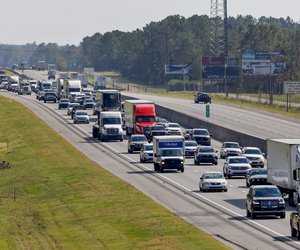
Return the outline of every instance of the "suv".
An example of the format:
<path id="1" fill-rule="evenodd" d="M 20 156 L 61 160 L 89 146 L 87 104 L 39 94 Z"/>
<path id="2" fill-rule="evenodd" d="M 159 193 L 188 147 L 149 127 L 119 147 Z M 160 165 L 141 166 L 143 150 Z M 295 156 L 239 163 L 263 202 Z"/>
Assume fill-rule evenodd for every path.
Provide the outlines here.
<path id="1" fill-rule="evenodd" d="M 242 154 L 241 148 L 237 142 L 223 142 L 220 152 L 220 158 L 223 159 L 228 157 L 229 156 L 238 156 Z"/>
<path id="2" fill-rule="evenodd" d="M 145 143 L 144 145 L 143 143 L 140 153 L 140 162 L 153 162 L 153 144 L 151 143 Z"/>
<path id="3" fill-rule="evenodd" d="M 200 145 L 210 146 L 211 144 L 211 135 L 207 129 L 197 128 L 193 128 L 191 134 L 191 140 L 193 140 L 197 142 Z"/>
<path id="4" fill-rule="evenodd" d="M 145 133 L 146 136 L 148 141 L 151 142 L 153 138 L 153 136 L 166 135 L 166 130 L 164 126 L 162 125 L 153 125 L 148 127 L 146 132 Z"/>
<path id="5" fill-rule="evenodd" d="M 148 143 L 148 141 L 145 135 L 141 134 L 135 134 L 130 137 L 128 141 L 128 153 L 133 153 L 135 151 L 140 151 L 142 147 L 143 144 Z"/>
<path id="6" fill-rule="evenodd" d="M 255 186 L 255 185 L 250 187 L 246 200 L 246 211 L 247 217 L 251 217 L 253 220 L 258 215 L 276 215 L 281 217 L 279 218 L 285 218 L 285 202 L 279 189 L 277 186 L 273 185 Z"/>
<path id="7" fill-rule="evenodd" d="M 243 156 L 233 156 L 227 158 L 223 166 L 223 172 L 225 177 L 230 178 L 233 176 L 246 176 L 249 171 L 251 168 L 251 166 L 247 158 Z"/>
<path id="8" fill-rule="evenodd" d="M 259 148 L 255 147 L 244 147 L 242 150 L 242 154 L 246 157 L 247 157 L 250 162 L 251 166 L 254 167 L 259 167 L 263 168 L 264 167 L 265 157 L 264 159 L 265 154 L 261 152 L 261 151 Z"/>
<path id="9" fill-rule="evenodd" d="M 197 103 L 211 103 L 211 99 L 212 99 L 210 95 L 209 97 L 209 95 L 205 93 L 200 93 L 200 92 L 194 95 L 194 102 Z"/>
<path id="10" fill-rule="evenodd" d="M 51 92 L 45 92 L 44 97 L 44 103 L 48 102 L 49 101 L 53 101 L 55 103 L 57 102 L 57 98 L 55 93 Z"/>

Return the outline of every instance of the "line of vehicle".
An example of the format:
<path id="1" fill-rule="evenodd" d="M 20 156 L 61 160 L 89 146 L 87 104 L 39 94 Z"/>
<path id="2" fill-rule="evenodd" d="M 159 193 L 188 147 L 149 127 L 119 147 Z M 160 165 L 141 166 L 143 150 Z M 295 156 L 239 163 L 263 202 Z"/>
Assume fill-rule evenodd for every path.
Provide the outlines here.
<path id="1" fill-rule="evenodd" d="M 195 199 L 202 202 L 207 205 L 213 205 L 214 208 L 220 211 L 225 213 L 230 216 L 234 215 L 240 217 L 241 221 L 249 225 L 249 223 L 255 225 L 255 228 L 259 227 L 263 230 L 258 230 L 272 237 L 275 235 L 280 237 L 280 241 L 290 246 L 295 247 L 291 243 L 296 244 L 300 246 L 300 242 L 295 241 L 281 234 L 238 213 L 200 194 L 196 193 L 192 190 L 169 178 L 159 173 L 157 173 L 152 169 L 142 164 L 137 162 L 133 164 L 131 163 L 136 161 L 112 147 L 106 143 L 102 143 L 100 144 L 92 144 L 92 146 L 96 147 L 103 150 L 103 148 L 107 150 L 108 153 L 112 153 L 116 156 L 119 157 L 127 162 L 126 167 L 132 170 L 136 170 L 136 168 L 133 168 L 133 165 L 138 168 L 145 171 L 146 170 L 150 173 L 152 173 L 151 176 L 156 178 L 159 180 L 164 182 L 163 188 L 167 188 L 165 184 L 168 184 L 174 188 Z M 55 119 L 65 126 L 68 121 L 63 115 L 54 109 L 50 107 L 28 97 L 22 96 L 22 97 L 35 102 L 38 103 L 41 108 L 49 113 L 55 114 Z M 76 125 L 71 127 L 73 132 L 80 136 L 84 135 L 86 136 L 90 136 L 90 133 L 80 127 L 80 126 Z M 175 195 L 181 197 L 185 196 L 179 193 Z M 201 205 L 197 203 L 196 205 L 201 207 Z M 91 141 L 95 141 L 92 138 Z M 172 189 L 168 189 L 174 192 Z"/>

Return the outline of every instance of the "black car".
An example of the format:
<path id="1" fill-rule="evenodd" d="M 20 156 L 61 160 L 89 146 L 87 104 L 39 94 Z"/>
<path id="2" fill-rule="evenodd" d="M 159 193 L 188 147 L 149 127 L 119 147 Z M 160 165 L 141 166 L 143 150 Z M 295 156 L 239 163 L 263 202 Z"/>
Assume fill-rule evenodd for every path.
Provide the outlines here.
<path id="1" fill-rule="evenodd" d="M 153 138 L 153 136 L 157 136 L 166 135 L 166 130 L 164 126 L 162 125 L 153 125 L 148 127 L 146 133 L 145 131 L 145 135 L 148 141 L 151 142 Z"/>
<path id="2" fill-rule="evenodd" d="M 211 146 L 203 146 L 199 145 L 194 156 L 194 164 L 197 165 L 201 164 L 202 163 L 210 163 L 216 165 L 218 164 L 218 161 L 217 150 L 216 150 Z"/>
<path id="3" fill-rule="evenodd" d="M 67 108 L 68 108 L 70 102 L 69 99 L 65 98 L 61 98 L 58 104 L 58 109 Z"/>
<path id="4" fill-rule="evenodd" d="M 252 170 L 251 168 L 246 176 L 246 186 L 249 187 L 253 185 L 264 185 L 268 184 L 267 179 L 267 169 L 258 169 L 252 168 Z"/>
<path id="5" fill-rule="evenodd" d="M 278 187 L 274 185 L 252 185 L 249 189 L 246 200 L 246 211 L 247 217 L 251 217 L 253 220 L 258 215 L 273 215 L 280 216 L 280 218 L 285 218 L 285 202 L 280 191 Z"/>
<path id="6" fill-rule="evenodd" d="M 211 144 L 211 135 L 207 129 L 197 128 L 193 128 L 191 134 L 191 140 L 192 140 L 196 141 L 199 145 L 203 145 L 210 146 Z"/>
<path id="7" fill-rule="evenodd" d="M 199 93 L 201 92 L 197 93 L 198 94 L 194 95 L 194 102 L 197 103 L 211 103 L 211 99 L 212 99 L 210 95 L 209 97 L 209 95 L 205 93 Z"/>

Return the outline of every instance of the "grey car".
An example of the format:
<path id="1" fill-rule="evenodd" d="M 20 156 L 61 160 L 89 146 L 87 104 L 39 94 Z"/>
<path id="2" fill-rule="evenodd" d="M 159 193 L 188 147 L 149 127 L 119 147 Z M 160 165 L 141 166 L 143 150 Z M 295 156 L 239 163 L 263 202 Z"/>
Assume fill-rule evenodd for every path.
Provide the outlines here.
<path id="1" fill-rule="evenodd" d="M 133 153 L 135 151 L 140 151 L 142 147 L 143 144 L 148 143 L 148 141 L 145 135 L 141 134 L 135 134 L 130 137 L 128 141 L 128 153 Z"/>
<path id="2" fill-rule="evenodd" d="M 143 144 L 141 149 L 140 152 L 140 162 L 153 162 L 153 144 L 151 143 L 147 143 Z"/>
<path id="3" fill-rule="evenodd" d="M 243 176 L 245 177 L 251 168 L 251 166 L 247 158 L 243 156 L 231 156 L 227 158 L 223 166 L 223 172 L 225 177 L 230 178 L 233 176 Z"/>

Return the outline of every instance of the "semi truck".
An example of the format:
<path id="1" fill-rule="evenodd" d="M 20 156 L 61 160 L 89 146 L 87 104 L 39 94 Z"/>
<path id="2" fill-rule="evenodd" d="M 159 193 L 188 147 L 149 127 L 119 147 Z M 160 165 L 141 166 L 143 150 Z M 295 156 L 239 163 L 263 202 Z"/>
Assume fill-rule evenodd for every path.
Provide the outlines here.
<path id="1" fill-rule="evenodd" d="M 99 113 L 101 114 L 97 117 L 99 117 L 96 122 L 93 126 L 93 132 L 92 130 L 93 137 L 98 139 L 102 141 L 118 140 L 123 141 L 123 137 L 122 120 L 121 112 L 117 111 L 104 111 Z"/>
<path id="2" fill-rule="evenodd" d="M 291 206 L 295 206 L 299 203 L 300 199 L 300 191 L 298 175 L 297 173 L 300 172 L 300 139 L 267 139 L 267 179 L 268 183 L 276 185 L 280 189 L 283 194 L 288 195 L 289 205 Z"/>
<path id="3" fill-rule="evenodd" d="M 76 95 L 81 93 L 82 91 L 81 85 L 81 81 L 79 80 L 64 79 L 63 92 L 63 97 L 68 98 L 72 101 L 73 100 L 75 99 Z"/>
<path id="4" fill-rule="evenodd" d="M 124 110 L 125 116 L 124 121 L 124 125 L 126 129 L 126 133 L 127 135 L 136 134 L 144 134 L 144 128 L 147 127 L 151 126 L 156 124 L 156 117 L 155 106 L 154 102 L 146 100 L 125 100 L 124 105 Z"/>
<path id="5" fill-rule="evenodd" d="M 87 88 L 87 78 L 85 74 L 80 74 L 79 73 L 78 78 L 81 82 L 81 84 L 83 88 Z"/>
<path id="6" fill-rule="evenodd" d="M 154 170 L 162 172 L 166 169 L 175 169 L 178 171 L 184 172 L 184 161 L 185 163 L 184 152 L 185 140 L 183 136 L 169 136 L 153 136 L 153 154 Z"/>
<path id="7" fill-rule="evenodd" d="M 94 115 L 100 115 L 98 114 L 102 111 L 121 111 L 121 93 L 119 90 L 107 89 L 105 90 L 98 90 L 96 93 L 96 104 L 94 105 L 93 112 Z"/>

